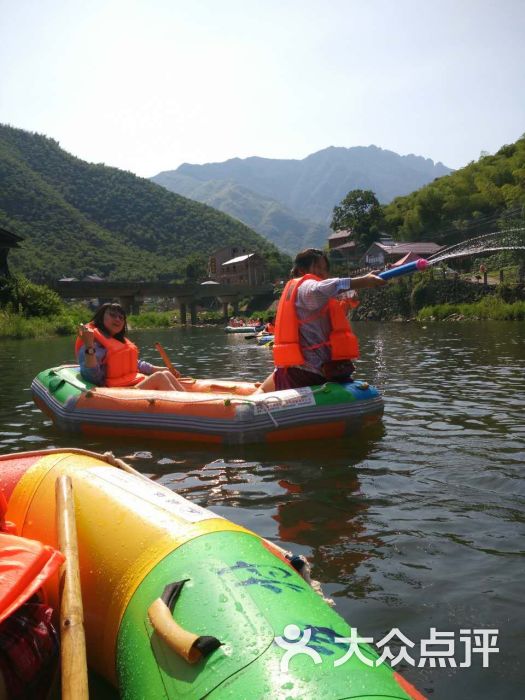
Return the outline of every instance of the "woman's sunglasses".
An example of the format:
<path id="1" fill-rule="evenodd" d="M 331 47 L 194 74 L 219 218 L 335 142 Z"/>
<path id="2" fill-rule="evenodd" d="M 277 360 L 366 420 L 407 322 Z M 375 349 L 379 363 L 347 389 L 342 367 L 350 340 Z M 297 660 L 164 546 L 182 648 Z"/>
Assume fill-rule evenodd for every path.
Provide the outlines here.
<path id="1" fill-rule="evenodd" d="M 117 320 L 125 320 L 125 318 L 124 314 L 118 311 L 110 309 L 108 309 L 108 314 L 113 318 Z"/>

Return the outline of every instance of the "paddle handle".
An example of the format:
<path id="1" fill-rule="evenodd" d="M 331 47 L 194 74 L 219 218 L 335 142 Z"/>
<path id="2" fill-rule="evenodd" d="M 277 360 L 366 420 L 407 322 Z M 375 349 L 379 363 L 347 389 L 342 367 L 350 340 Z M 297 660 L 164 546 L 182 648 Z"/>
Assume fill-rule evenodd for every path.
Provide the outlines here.
<path id="1" fill-rule="evenodd" d="M 173 365 L 170 360 L 167 354 L 161 344 L 157 342 L 155 345 L 156 350 L 158 351 L 165 365 L 169 370 L 176 378 L 180 378 L 181 374 Z"/>
<path id="2" fill-rule="evenodd" d="M 67 475 L 62 475 L 57 479 L 55 488 L 58 538 L 59 546 L 66 559 L 60 570 L 59 576 L 60 584 L 60 627 L 61 649 L 61 692 L 63 700 L 89 700 L 86 648 L 79 564 L 78 546 L 72 486 L 71 478 Z"/>

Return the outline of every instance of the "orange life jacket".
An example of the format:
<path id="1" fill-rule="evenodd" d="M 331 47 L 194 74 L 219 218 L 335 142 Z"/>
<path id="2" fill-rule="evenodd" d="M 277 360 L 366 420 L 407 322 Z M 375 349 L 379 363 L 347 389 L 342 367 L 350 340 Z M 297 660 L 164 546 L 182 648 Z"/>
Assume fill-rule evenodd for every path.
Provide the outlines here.
<path id="1" fill-rule="evenodd" d="M 14 612 L 35 593 L 39 590 L 45 581 L 51 577 L 65 560 L 63 555 L 52 547 L 33 540 L 8 534 L 0 533 L 0 623 Z"/>
<path id="2" fill-rule="evenodd" d="M 267 323 L 264 330 L 269 334 L 274 334 L 275 330 L 275 328 L 274 324 L 270 323 Z"/>
<path id="3" fill-rule="evenodd" d="M 303 349 L 312 349 L 326 345 L 330 347 L 331 353 L 331 360 L 352 360 L 359 357 L 359 350 L 357 338 L 353 333 L 346 315 L 348 305 L 343 301 L 332 299 L 314 316 L 301 321 L 297 318 L 296 305 L 297 294 L 301 284 L 307 279 L 322 280 L 318 276 L 307 274 L 302 277 L 293 279 L 288 282 L 280 299 L 277 311 L 275 335 L 273 350 L 275 366 L 280 367 L 287 367 L 297 365 L 303 365 L 305 362 L 300 343 L 299 332 L 299 325 L 312 321 L 322 315 L 328 313 L 331 325 L 331 331 L 328 340 L 318 345 Z"/>
<path id="4" fill-rule="evenodd" d="M 132 386 L 144 379 L 145 375 L 138 373 L 138 349 L 129 339 L 125 338 L 123 343 L 113 338 L 105 336 L 93 323 L 88 323 L 88 327 L 93 328 L 95 340 L 106 349 L 105 366 L 106 364 L 106 386 L 111 387 L 117 387 Z M 75 351 L 77 357 L 83 342 L 80 337 L 76 340 Z"/>

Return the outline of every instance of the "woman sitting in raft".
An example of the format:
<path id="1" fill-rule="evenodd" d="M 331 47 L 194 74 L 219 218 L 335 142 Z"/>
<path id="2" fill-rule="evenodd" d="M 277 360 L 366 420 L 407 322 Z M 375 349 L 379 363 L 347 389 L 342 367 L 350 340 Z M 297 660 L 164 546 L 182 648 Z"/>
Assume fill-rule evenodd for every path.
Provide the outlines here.
<path id="1" fill-rule="evenodd" d="M 359 353 L 357 340 L 346 317 L 347 307 L 344 297 L 349 290 L 378 287 L 387 283 L 373 273 L 353 278 L 328 278 L 329 262 L 325 253 L 317 249 L 306 249 L 296 256 L 291 280 L 287 284 L 280 299 L 276 315 L 274 344 L 273 348 L 275 369 L 257 391 L 258 393 L 323 384 L 327 381 L 350 381 L 354 368 L 352 361 L 358 357 Z"/>
<path id="2" fill-rule="evenodd" d="M 80 367 L 81 375 L 85 380 L 98 386 L 117 387 L 132 387 L 154 390 L 173 390 L 184 391 L 184 388 L 171 372 L 162 367 L 158 367 L 138 358 L 138 349 L 126 336 L 127 330 L 126 315 L 122 307 L 115 303 L 106 303 L 101 305 L 89 323 L 80 325 L 75 351 Z"/>

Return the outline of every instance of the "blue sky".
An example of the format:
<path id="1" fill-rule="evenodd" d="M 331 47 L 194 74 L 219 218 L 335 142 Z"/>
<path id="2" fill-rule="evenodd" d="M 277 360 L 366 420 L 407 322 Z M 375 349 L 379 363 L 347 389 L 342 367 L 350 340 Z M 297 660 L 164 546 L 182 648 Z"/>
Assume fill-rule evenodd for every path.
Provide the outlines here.
<path id="1" fill-rule="evenodd" d="M 331 145 L 347 147 L 372 144 L 404 154 L 415 153 L 456 168 L 519 138 L 525 131 L 525 0 L 88 0 L 0 0 L 0 122 L 54 137 L 68 151 L 81 158 L 125 169 L 147 177 L 187 162 L 202 163 L 255 155 L 274 158 L 300 158 Z"/>

